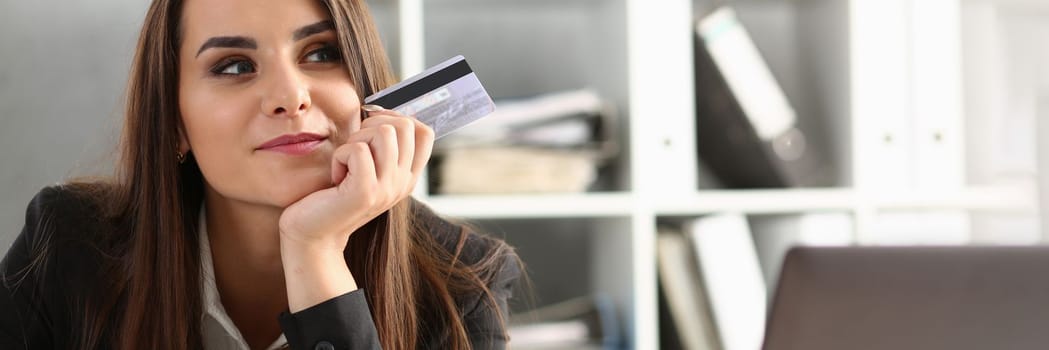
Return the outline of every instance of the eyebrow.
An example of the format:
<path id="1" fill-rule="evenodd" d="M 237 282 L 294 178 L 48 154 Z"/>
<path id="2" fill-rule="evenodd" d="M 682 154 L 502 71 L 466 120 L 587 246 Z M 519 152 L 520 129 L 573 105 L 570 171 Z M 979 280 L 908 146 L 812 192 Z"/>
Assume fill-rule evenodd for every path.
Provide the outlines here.
<path id="1" fill-rule="evenodd" d="M 220 37 L 214 37 L 210 38 L 201 46 L 196 55 L 198 58 L 200 54 L 207 49 L 212 48 L 217 48 L 221 47 L 226 48 L 234 48 L 257 49 L 257 45 L 255 40 L 247 37 L 239 36 L 224 36 Z"/>
<path id="2" fill-rule="evenodd" d="M 257 44 L 255 40 L 251 38 L 242 36 L 221 36 L 210 38 L 203 43 L 196 54 L 198 57 L 204 51 L 210 48 L 234 48 L 257 49 Z M 325 20 L 313 24 L 307 25 L 295 30 L 292 35 L 293 41 L 298 41 L 313 35 L 335 29 L 331 20 Z"/>
<path id="3" fill-rule="evenodd" d="M 325 20 L 302 27 L 294 31 L 292 37 L 293 41 L 298 41 L 310 36 L 330 30 L 334 30 L 334 26 L 331 20 Z"/>

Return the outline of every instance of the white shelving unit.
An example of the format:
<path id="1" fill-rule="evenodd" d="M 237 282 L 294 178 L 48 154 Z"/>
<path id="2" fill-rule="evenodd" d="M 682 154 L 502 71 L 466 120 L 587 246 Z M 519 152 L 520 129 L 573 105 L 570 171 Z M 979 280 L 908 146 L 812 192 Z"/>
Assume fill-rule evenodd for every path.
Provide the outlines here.
<path id="1" fill-rule="evenodd" d="M 710 6 L 706 0 L 670 0 L 657 3 L 639 0 L 428 0 L 371 0 L 372 6 L 395 67 L 406 77 L 457 53 L 465 55 L 494 98 L 520 96 L 591 86 L 618 106 L 621 113 L 623 155 L 616 161 L 609 191 L 577 194 L 457 196 L 429 194 L 423 182 L 415 196 L 443 214 L 474 221 L 528 247 L 543 247 L 541 251 L 520 251 L 530 266 L 565 266 L 573 279 L 585 274 L 582 280 L 557 281 L 551 270 L 531 271 L 534 279 L 555 278 L 536 286 L 556 288 L 575 283 L 579 286 L 551 293 L 560 297 L 575 292 L 609 295 L 618 306 L 628 348 L 656 349 L 659 343 L 655 241 L 656 223 L 661 220 L 728 212 L 759 215 L 816 212 L 846 212 L 856 217 L 856 232 L 866 236 L 877 212 L 942 211 L 1037 216 L 1039 187 L 1036 180 L 969 184 L 947 189 L 918 187 L 872 188 L 856 183 L 855 172 L 873 167 L 858 149 L 865 124 L 852 118 L 869 110 L 856 109 L 877 101 L 879 92 L 865 90 L 864 72 L 856 70 L 866 48 L 857 45 L 857 6 L 872 3 L 864 0 L 727 1 L 734 6 L 800 114 L 801 123 L 825 123 L 827 136 L 817 144 L 833 150 L 831 160 L 838 168 L 839 182 L 825 188 L 770 190 L 728 190 L 703 188 L 695 150 L 693 64 L 694 13 Z M 1007 6 L 1048 10 L 1042 1 L 1011 0 Z M 950 9 L 976 0 L 943 0 L 937 3 Z M 539 304 L 560 300 L 542 300 L 546 290 L 538 290 Z M 899 6 L 910 6 L 912 0 L 892 0 Z M 562 239 L 575 245 L 562 246 Z"/>
<path id="2" fill-rule="evenodd" d="M 625 217 L 633 214 L 635 210 L 633 197 L 628 193 L 587 193 L 582 194 L 503 195 L 493 196 L 458 196 L 454 195 L 430 196 L 425 199 L 428 204 L 436 208 L 440 208 L 442 214 L 480 219 L 549 218 L 596 217 Z"/>

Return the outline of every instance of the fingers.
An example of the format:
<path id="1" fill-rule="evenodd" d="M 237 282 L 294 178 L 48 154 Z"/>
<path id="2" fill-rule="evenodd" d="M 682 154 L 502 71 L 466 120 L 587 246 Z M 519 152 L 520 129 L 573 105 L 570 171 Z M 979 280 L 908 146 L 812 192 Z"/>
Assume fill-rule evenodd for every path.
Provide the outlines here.
<path id="1" fill-rule="evenodd" d="M 391 125 L 384 124 L 368 127 L 364 127 L 348 137 L 346 144 L 359 143 L 365 144 L 369 147 L 372 158 L 375 163 L 376 175 L 380 180 L 385 178 L 394 173 L 398 170 L 398 137 L 396 128 Z"/>
<path id="2" fill-rule="evenodd" d="M 347 165 L 349 156 L 352 148 L 350 144 L 344 144 L 336 148 L 333 152 L 331 168 L 332 170 L 331 177 L 333 185 L 337 186 L 342 183 L 347 176 L 348 170 Z"/>
<path id="3" fill-rule="evenodd" d="M 373 114 L 362 123 L 362 130 L 370 128 L 381 128 L 389 126 L 393 128 L 396 142 L 397 159 L 396 163 L 399 168 L 404 169 L 410 169 L 414 158 L 416 149 L 415 145 L 417 132 L 415 120 L 414 118 L 405 117 L 398 114 L 389 114 L 394 112 L 380 113 Z"/>
<path id="4" fill-rule="evenodd" d="M 389 195 L 399 197 L 410 193 L 421 176 L 431 155 L 434 141 L 434 132 L 430 127 L 414 118 L 408 117 L 394 111 L 361 108 L 369 114 L 361 124 L 359 130 L 349 135 L 344 145 L 337 148 L 333 156 L 332 182 L 339 185 L 349 177 L 354 177 L 354 166 L 351 162 L 364 160 L 364 156 L 354 156 L 355 152 L 361 151 L 355 144 L 363 145 L 368 148 L 372 168 L 356 170 L 358 171 L 372 171 L 372 176 L 380 188 Z"/>
<path id="5" fill-rule="evenodd" d="M 362 125 L 362 128 L 385 123 L 395 123 L 399 135 L 411 135 L 415 137 L 401 140 L 398 145 L 400 150 L 412 150 L 399 154 L 398 161 L 399 166 L 409 168 L 416 178 L 421 174 L 431 156 L 435 137 L 435 133 L 432 128 L 413 117 L 407 117 L 393 110 L 387 110 L 375 105 L 366 105 L 361 108 L 368 112 L 369 116 Z"/>
<path id="6" fill-rule="evenodd" d="M 333 183 L 337 186 L 341 186 L 344 182 L 362 185 L 367 187 L 371 187 L 378 183 L 378 180 L 375 161 L 373 157 L 371 148 L 366 142 L 350 142 L 339 147 L 335 150 L 332 159 L 332 177 Z"/>
<path id="7" fill-rule="evenodd" d="M 418 179 L 432 154 L 432 151 L 435 138 L 435 133 L 433 129 L 413 117 L 415 129 L 415 155 L 412 160 L 411 169 L 416 181 Z"/>

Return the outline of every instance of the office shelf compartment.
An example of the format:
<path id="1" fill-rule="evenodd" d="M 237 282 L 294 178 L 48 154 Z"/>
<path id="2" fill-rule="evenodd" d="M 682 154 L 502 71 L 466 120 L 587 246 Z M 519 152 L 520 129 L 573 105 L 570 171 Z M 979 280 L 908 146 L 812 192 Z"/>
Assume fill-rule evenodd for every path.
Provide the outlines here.
<path id="1" fill-rule="evenodd" d="M 580 89 L 592 89 L 607 106 L 608 113 L 619 131 L 610 140 L 620 151 L 617 156 L 599 166 L 597 179 L 591 187 L 590 191 L 622 191 L 630 189 L 630 163 L 627 156 L 629 147 L 629 101 L 630 85 L 628 80 L 625 1 L 498 1 L 476 0 L 439 0 L 427 2 L 423 22 L 424 61 L 428 67 L 455 55 L 464 55 L 496 103 L 504 99 L 526 98 L 540 95 Z"/>
<path id="2" fill-rule="evenodd" d="M 634 258 L 629 253 L 633 244 L 631 217 L 537 219 L 496 219 L 470 220 L 469 223 L 480 231 L 502 238 L 515 247 L 517 252 L 525 263 L 532 288 L 522 290 L 515 296 L 520 296 L 512 307 L 515 313 L 522 314 L 534 307 L 540 307 L 579 297 L 591 296 L 612 300 L 619 330 L 625 332 L 622 341 L 632 342 L 632 321 L 637 306 L 633 292 L 639 277 L 633 273 Z"/>

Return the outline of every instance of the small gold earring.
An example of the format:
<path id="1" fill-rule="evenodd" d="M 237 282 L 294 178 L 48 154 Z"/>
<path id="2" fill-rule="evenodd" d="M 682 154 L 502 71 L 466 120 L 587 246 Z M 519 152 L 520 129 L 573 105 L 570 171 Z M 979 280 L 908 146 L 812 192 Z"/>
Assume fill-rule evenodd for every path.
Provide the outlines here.
<path id="1" fill-rule="evenodd" d="M 179 151 L 176 151 L 177 159 L 177 160 L 179 164 L 183 164 L 185 162 L 186 156 L 186 155 Z"/>

